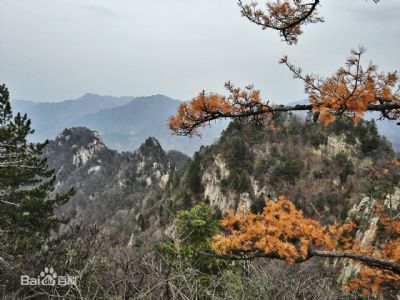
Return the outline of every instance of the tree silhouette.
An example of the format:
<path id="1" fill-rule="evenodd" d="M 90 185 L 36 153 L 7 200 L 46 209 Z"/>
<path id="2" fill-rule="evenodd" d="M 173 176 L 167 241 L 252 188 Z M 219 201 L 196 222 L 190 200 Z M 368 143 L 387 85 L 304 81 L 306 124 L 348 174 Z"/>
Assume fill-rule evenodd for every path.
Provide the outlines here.
<path id="1" fill-rule="evenodd" d="M 39 249 L 49 236 L 52 230 L 56 230 L 61 220 L 55 217 L 54 208 L 66 202 L 73 193 L 73 189 L 63 195 L 53 194 L 55 182 L 54 171 L 49 169 L 43 156 L 43 151 L 48 142 L 34 144 L 27 141 L 27 136 L 33 132 L 30 121 L 27 116 L 19 113 L 13 116 L 9 99 L 9 91 L 3 83 L 0 87 L 0 227 L 1 231 L 0 236 L 1 243 L 0 253 L 10 253 L 14 255 L 26 252 L 31 253 L 35 249 Z"/>

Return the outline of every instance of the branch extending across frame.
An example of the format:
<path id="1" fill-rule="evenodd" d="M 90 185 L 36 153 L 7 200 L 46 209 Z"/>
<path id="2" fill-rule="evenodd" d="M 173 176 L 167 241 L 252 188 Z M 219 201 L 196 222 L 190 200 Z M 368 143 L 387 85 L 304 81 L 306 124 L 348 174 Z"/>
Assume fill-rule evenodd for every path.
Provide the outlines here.
<path id="1" fill-rule="evenodd" d="M 310 255 L 315 256 L 321 257 L 336 258 L 345 258 L 350 259 L 357 260 L 370 267 L 375 268 L 386 270 L 390 271 L 396 274 L 400 275 L 400 262 L 398 262 L 378 257 L 355 253 L 339 251 L 330 251 L 314 250 L 310 250 Z"/>
<path id="2" fill-rule="evenodd" d="M 390 218 L 382 212 L 382 207 L 378 205 L 375 208 L 375 214 L 382 228 L 381 234 L 386 234 L 388 238 L 383 245 L 364 245 L 355 235 L 357 226 L 351 220 L 347 223 L 324 226 L 317 220 L 305 217 L 302 211 L 296 208 L 294 204 L 283 195 L 277 200 L 267 200 L 262 212 L 256 214 L 238 209 L 236 213 L 230 210 L 226 212 L 221 222 L 221 232 L 211 238 L 210 248 L 215 252 L 204 253 L 204 255 L 211 255 L 221 259 L 234 260 L 248 260 L 259 258 L 277 259 L 290 263 L 302 263 L 313 257 L 338 258 L 349 259 L 360 262 L 361 281 L 349 282 L 352 287 L 363 286 L 364 282 L 368 283 L 368 278 L 379 276 L 380 280 L 374 286 L 375 290 L 383 281 L 394 282 L 400 280 L 400 240 L 397 236 L 400 232 L 400 220 L 396 218 Z"/>
<path id="3" fill-rule="evenodd" d="M 260 92 L 250 85 L 242 89 L 235 87 L 229 82 L 224 85 L 229 92 L 228 96 L 202 92 L 189 103 L 182 103 L 179 107 L 177 115 L 170 117 L 169 122 L 170 129 L 176 134 L 187 136 L 200 135 L 198 129 L 212 121 L 223 118 L 254 120 L 258 124 L 267 124 L 273 122 L 275 113 L 294 111 L 314 111 L 318 117 L 324 124 L 328 125 L 335 121 L 338 116 L 344 116 L 350 118 L 356 123 L 362 119 L 364 113 L 368 111 L 380 112 L 380 119 L 400 120 L 400 93 L 399 80 L 396 72 L 378 73 L 376 65 L 370 64 L 365 67 L 361 64 L 361 57 L 365 50 L 362 48 L 351 51 L 352 55 L 347 59 L 344 67 L 339 68 L 333 76 L 325 78 L 314 75 L 303 75 L 302 70 L 289 63 L 287 57 L 282 58 L 281 63 L 286 65 L 293 74 L 294 78 L 302 80 L 305 86 L 304 90 L 308 97 L 311 104 L 294 106 L 280 105 L 272 105 L 269 101 L 261 100 Z"/>
<path id="4" fill-rule="evenodd" d="M 259 116 L 265 116 L 280 112 L 303 111 L 314 111 L 313 105 L 309 104 L 310 105 L 280 106 L 265 106 L 255 111 L 227 112 L 221 111 L 209 112 L 207 115 L 194 117 L 190 116 L 188 111 L 187 117 L 192 122 L 182 122 L 177 125 L 173 123 L 176 119 L 170 118 L 170 127 L 176 135 L 189 136 L 200 135 L 197 129 L 208 123 L 223 118 L 237 119 L 246 118 L 255 118 Z M 383 112 L 395 110 L 400 110 L 400 104 L 390 103 L 385 104 L 370 104 L 367 108 L 368 111 Z"/>
<path id="5" fill-rule="evenodd" d="M 400 262 L 395 261 L 367 255 L 349 252 L 337 251 L 329 251 L 317 250 L 309 249 L 307 258 L 299 258 L 294 261 L 296 263 L 301 263 L 306 261 L 313 257 L 338 258 L 345 258 L 359 261 L 366 265 L 371 267 L 390 271 L 396 274 L 400 275 Z M 252 260 L 257 258 L 261 258 L 276 259 L 281 260 L 281 258 L 278 254 L 274 253 L 266 254 L 262 252 L 258 252 L 230 255 L 222 255 L 212 252 L 205 252 L 203 251 L 199 254 L 225 260 Z"/>

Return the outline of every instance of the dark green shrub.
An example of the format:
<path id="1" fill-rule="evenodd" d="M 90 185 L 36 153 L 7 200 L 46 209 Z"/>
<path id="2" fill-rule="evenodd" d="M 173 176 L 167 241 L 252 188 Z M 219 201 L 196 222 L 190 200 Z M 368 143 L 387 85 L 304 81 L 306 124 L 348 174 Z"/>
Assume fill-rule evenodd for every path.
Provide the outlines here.
<path id="1" fill-rule="evenodd" d="M 251 205 L 250 209 L 252 213 L 260 213 L 262 212 L 264 207 L 265 207 L 266 202 L 265 197 L 264 195 L 260 195 Z"/>
<path id="2" fill-rule="evenodd" d="M 288 159 L 275 168 L 274 173 L 275 176 L 280 178 L 293 184 L 295 183 L 295 179 L 299 176 L 301 171 L 304 167 L 304 162 L 301 160 L 296 160 Z"/>
<path id="3" fill-rule="evenodd" d="M 327 142 L 327 135 L 322 132 L 318 131 L 313 131 L 313 132 L 310 137 L 310 141 L 311 145 L 315 148 L 317 148 L 321 145 L 325 145 Z"/>

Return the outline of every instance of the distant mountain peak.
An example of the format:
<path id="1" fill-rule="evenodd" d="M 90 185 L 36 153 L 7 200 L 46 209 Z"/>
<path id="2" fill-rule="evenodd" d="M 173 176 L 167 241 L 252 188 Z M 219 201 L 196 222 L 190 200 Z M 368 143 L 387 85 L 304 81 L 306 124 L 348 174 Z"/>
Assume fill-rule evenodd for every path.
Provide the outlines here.
<path id="1" fill-rule="evenodd" d="M 149 137 L 145 140 L 144 144 L 147 145 L 152 145 L 156 147 L 160 147 L 161 149 L 161 147 L 158 141 L 155 137 Z"/>
<path id="2" fill-rule="evenodd" d="M 88 92 L 86 93 L 79 98 L 80 99 L 95 97 L 101 97 L 101 95 L 94 93 Z"/>
<path id="3" fill-rule="evenodd" d="M 158 140 L 154 137 L 148 137 L 145 141 L 139 148 L 139 152 L 147 154 L 148 153 L 157 153 L 164 152 Z"/>
<path id="4" fill-rule="evenodd" d="M 58 136 L 57 138 L 60 138 L 66 135 L 86 135 L 99 136 L 98 132 L 94 130 L 92 130 L 86 127 L 82 126 L 77 126 L 75 127 L 65 128 Z"/>
<path id="5" fill-rule="evenodd" d="M 101 138 L 99 132 L 91 130 L 85 127 L 72 127 L 64 129 L 56 138 L 54 142 L 60 145 L 63 144 L 76 147 L 86 146 L 95 144 L 104 145 Z"/>
<path id="6" fill-rule="evenodd" d="M 98 132 L 90 130 L 84 127 L 73 127 L 62 130 L 62 133 L 57 136 L 55 140 L 50 142 L 47 151 L 51 151 L 62 152 L 64 156 L 59 163 L 62 165 L 71 164 L 77 168 L 86 166 L 93 158 L 98 157 L 100 153 L 104 153 L 108 149 L 102 141 Z M 66 173 L 69 170 L 65 169 Z"/>
<path id="7" fill-rule="evenodd" d="M 175 113 L 182 102 L 161 94 L 137 97 L 122 97 L 104 96 L 89 92 L 78 99 L 70 100 L 54 103 L 14 103 L 13 112 L 27 113 L 32 122 L 32 126 L 36 133 L 30 136 L 30 141 L 39 142 L 48 139 L 54 140 L 63 129 L 75 126 L 83 126 L 99 132 L 105 145 L 111 149 L 131 152 L 138 149 L 143 141 L 150 136 L 155 137 L 165 150 L 173 149 L 182 151 L 190 155 L 202 145 L 212 143 L 226 125 L 216 125 L 204 135 L 204 139 L 187 139 L 183 137 L 173 136 L 168 128 L 167 123 L 168 118 Z"/>
<path id="8" fill-rule="evenodd" d="M 148 96 L 148 97 L 154 98 L 152 97 L 156 98 L 162 98 L 170 100 L 172 99 L 173 100 L 177 100 L 175 99 L 174 99 L 163 94 L 156 94 Z M 179 101 L 178 99 L 177 101 Z"/>

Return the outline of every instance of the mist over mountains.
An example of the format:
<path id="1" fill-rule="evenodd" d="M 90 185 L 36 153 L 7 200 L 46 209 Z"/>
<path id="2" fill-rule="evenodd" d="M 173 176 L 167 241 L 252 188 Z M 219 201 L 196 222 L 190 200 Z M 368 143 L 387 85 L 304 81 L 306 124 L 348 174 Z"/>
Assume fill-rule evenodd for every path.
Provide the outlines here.
<path id="1" fill-rule="evenodd" d="M 215 140 L 226 126 L 227 122 L 216 123 L 210 128 L 203 129 L 207 132 L 202 139 L 196 138 L 190 139 L 183 137 L 172 135 L 167 125 L 168 117 L 176 113 L 178 105 L 182 102 L 162 95 L 156 95 L 144 97 L 120 97 L 102 96 L 89 93 L 75 100 L 68 100 L 56 103 L 43 103 L 24 100 L 13 100 L 12 105 L 14 112 L 27 113 L 31 120 L 35 132 L 31 137 L 32 142 L 38 142 L 47 139 L 53 139 L 66 128 L 79 126 L 83 126 L 98 131 L 104 142 L 109 148 L 121 151 L 129 151 L 136 150 L 144 140 L 150 136 L 156 137 L 165 150 L 178 150 L 190 155 L 199 149 L 201 145 L 209 145 Z"/>
<path id="2" fill-rule="evenodd" d="M 27 100 L 13 100 L 12 107 L 14 112 L 27 113 L 31 120 L 35 132 L 31 137 L 31 141 L 40 142 L 46 139 L 53 139 L 66 128 L 81 126 L 97 131 L 106 145 L 112 149 L 120 151 L 132 151 L 137 149 L 150 136 L 157 138 L 164 150 L 178 150 L 191 155 L 203 145 L 210 145 L 219 137 L 222 130 L 227 127 L 228 121 L 213 123 L 211 127 L 203 129 L 205 133 L 201 139 L 184 137 L 173 135 L 167 125 L 168 117 L 175 114 L 181 101 L 173 99 L 163 95 L 155 95 L 143 97 L 123 97 L 101 96 L 96 94 L 88 93 L 75 100 L 67 100 L 55 103 L 35 102 Z M 392 144 L 395 151 L 400 151 L 400 132 L 396 122 L 382 121 L 377 121 L 377 126 L 380 133 L 388 138 Z M 366 119 L 378 119 L 378 114 L 366 114 Z M 291 105 L 304 104 L 306 101 L 292 102 Z M 305 117 L 305 112 L 295 113 L 300 116 Z"/>

